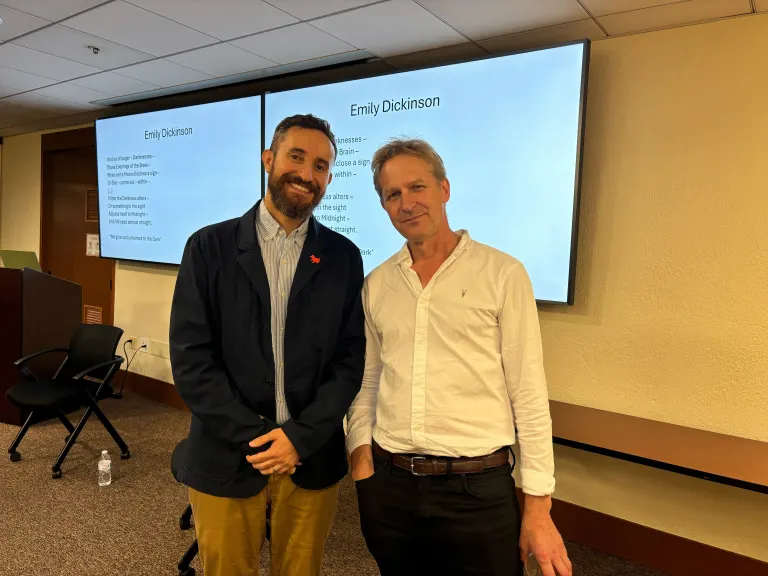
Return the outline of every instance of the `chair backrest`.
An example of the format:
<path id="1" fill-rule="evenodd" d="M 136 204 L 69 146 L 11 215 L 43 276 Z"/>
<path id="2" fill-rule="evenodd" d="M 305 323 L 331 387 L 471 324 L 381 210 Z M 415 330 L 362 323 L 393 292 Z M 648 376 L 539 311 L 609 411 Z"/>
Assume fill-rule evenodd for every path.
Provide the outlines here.
<path id="1" fill-rule="evenodd" d="M 60 373 L 58 378 L 71 378 L 80 372 L 92 366 L 112 360 L 115 356 L 116 350 L 123 333 L 121 328 L 113 326 L 97 324 L 81 324 L 75 331 L 70 342 L 68 358 Z M 108 368 L 89 374 L 93 378 L 102 379 L 106 376 Z"/>
<path id="2" fill-rule="evenodd" d="M 188 447 L 188 439 L 186 438 L 180 441 L 176 446 L 173 451 L 171 459 L 171 471 L 174 478 L 178 480 L 177 476 L 180 469 L 184 464 L 186 460 L 186 454 Z"/>

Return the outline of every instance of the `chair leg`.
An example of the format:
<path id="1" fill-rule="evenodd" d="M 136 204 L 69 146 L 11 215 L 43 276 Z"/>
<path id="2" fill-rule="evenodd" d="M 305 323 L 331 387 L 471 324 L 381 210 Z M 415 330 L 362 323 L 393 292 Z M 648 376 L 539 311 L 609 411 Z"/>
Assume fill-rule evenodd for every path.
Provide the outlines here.
<path id="1" fill-rule="evenodd" d="M 52 477 L 55 479 L 62 477 L 61 466 L 62 464 L 78 437 L 89 417 L 92 411 L 92 407 L 88 407 L 70 436 L 52 468 Z"/>
<path id="2" fill-rule="evenodd" d="M 271 541 L 271 506 L 268 502 L 266 512 L 266 519 L 265 536 L 267 541 Z"/>
<path id="3" fill-rule="evenodd" d="M 105 428 L 115 441 L 121 451 L 120 457 L 124 460 L 130 458 L 130 452 L 127 445 L 95 401 L 91 401 L 91 407 L 96 415 L 102 423 Z"/>
<path id="4" fill-rule="evenodd" d="M 185 553 L 177 565 L 180 576 L 194 576 L 194 569 L 190 568 L 191 562 L 198 553 L 198 542 L 196 539 Z"/>
<path id="5" fill-rule="evenodd" d="M 34 412 L 30 412 L 23 425 L 8 450 L 9 455 L 12 462 L 16 462 L 20 461 L 21 457 L 20 453 L 17 452 L 16 449 L 27 432 L 31 425 L 32 420 Z"/>
<path id="6" fill-rule="evenodd" d="M 192 510 L 191 503 L 187 507 L 181 516 L 179 520 L 179 525 L 181 530 L 187 530 L 191 528 L 191 524 Z"/>
<path id="7" fill-rule="evenodd" d="M 72 433 L 74 432 L 75 428 L 64 413 L 64 412 L 60 410 L 56 413 L 59 419 L 68 431 L 69 434 L 64 441 L 68 441 Z"/>

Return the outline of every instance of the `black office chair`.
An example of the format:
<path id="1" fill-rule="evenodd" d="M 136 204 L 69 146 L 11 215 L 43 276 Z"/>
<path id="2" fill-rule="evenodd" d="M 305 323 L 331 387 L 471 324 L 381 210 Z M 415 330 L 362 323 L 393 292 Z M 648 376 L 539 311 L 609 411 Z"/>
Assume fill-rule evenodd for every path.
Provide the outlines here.
<path id="1" fill-rule="evenodd" d="M 198 552 L 198 543 L 196 538 L 195 540 L 182 557 L 177 566 L 179 576 L 195 576 L 195 570 L 190 565 L 192 561 Z M 187 448 L 187 439 L 184 439 L 177 444 L 172 454 L 171 461 L 171 471 L 175 479 L 178 481 L 177 475 Z M 191 528 L 192 507 L 189 503 L 179 519 L 179 526 L 181 530 L 187 530 Z"/>
<path id="2" fill-rule="evenodd" d="M 69 348 L 59 348 L 41 351 L 17 360 L 15 364 L 25 378 L 6 392 L 8 400 L 22 409 L 30 411 L 21 429 L 8 450 L 12 462 L 18 462 L 22 457 L 16 450 L 31 424 L 35 415 L 50 416 L 56 415 L 69 432 L 65 445 L 52 468 L 53 479 L 62 477 L 61 466 L 91 414 L 95 413 L 120 448 L 120 459 L 127 459 L 131 456 L 128 447 L 97 404 L 101 399 L 115 397 L 111 384 L 112 378 L 123 361 L 122 357 L 114 355 L 124 330 L 117 327 L 102 325 L 82 325 L 78 327 L 72 337 Z M 39 380 L 26 365 L 31 359 L 54 352 L 65 353 L 65 358 L 52 378 L 47 380 Z M 65 414 L 65 410 L 84 405 L 88 407 L 77 425 L 73 426 Z"/>
<path id="3" fill-rule="evenodd" d="M 197 538 L 196 538 L 182 557 L 177 566 L 178 570 L 178 576 L 195 576 L 195 570 L 190 565 L 193 560 L 198 553 L 199 549 Z M 178 482 L 177 474 L 186 451 L 186 447 L 187 439 L 184 439 L 177 444 L 172 454 L 171 461 L 171 470 L 174 477 Z M 189 503 L 179 519 L 179 526 L 181 530 L 187 530 L 191 528 L 191 518 L 193 513 L 191 505 Z M 268 503 L 266 518 L 266 540 L 268 541 L 270 537 L 270 507 Z"/>

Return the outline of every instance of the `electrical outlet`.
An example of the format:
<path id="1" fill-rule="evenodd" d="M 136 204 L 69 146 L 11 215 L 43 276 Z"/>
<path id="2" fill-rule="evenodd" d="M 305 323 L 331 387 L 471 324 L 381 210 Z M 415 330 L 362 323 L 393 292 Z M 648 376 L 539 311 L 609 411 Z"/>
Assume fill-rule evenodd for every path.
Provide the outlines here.
<path id="1" fill-rule="evenodd" d="M 141 338 L 140 336 L 139 346 L 142 347 L 142 352 L 149 354 L 151 352 L 150 347 L 151 349 L 150 345 L 151 339 L 147 336 L 142 336 Z"/>
<path id="2" fill-rule="evenodd" d="M 162 358 L 169 359 L 169 343 L 152 340 L 151 345 L 152 355 Z"/>
<path id="3" fill-rule="evenodd" d="M 134 336 L 126 336 L 126 341 L 130 341 L 129 348 L 133 350 L 137 350 L 140 346 L 138 338 Z"/>

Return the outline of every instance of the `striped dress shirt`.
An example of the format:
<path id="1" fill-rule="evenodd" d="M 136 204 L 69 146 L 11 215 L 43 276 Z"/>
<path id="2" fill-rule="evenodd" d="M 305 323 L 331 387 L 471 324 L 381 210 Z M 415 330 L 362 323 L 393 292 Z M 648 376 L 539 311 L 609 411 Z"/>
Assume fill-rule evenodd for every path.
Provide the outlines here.
<path id="1" fill-rule="evenodd" d="M 291 418 L 285 401 L 284 378 L 284 330 L 287 311 L 287 305 L 294 276 L 307 234 L 309 219 L 304 220 L 301 226 L 288 235 L 270 213 L 263 202 L 261 202 L 256 223 L 257 235 L 267 275 L 270 290 L 272 347 L 274 356 L 275 372 L 276 411 L 278 424 L 282 424 Z"/>

